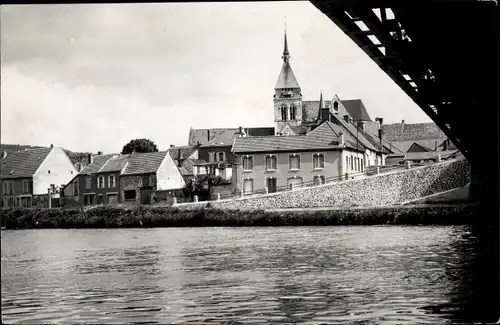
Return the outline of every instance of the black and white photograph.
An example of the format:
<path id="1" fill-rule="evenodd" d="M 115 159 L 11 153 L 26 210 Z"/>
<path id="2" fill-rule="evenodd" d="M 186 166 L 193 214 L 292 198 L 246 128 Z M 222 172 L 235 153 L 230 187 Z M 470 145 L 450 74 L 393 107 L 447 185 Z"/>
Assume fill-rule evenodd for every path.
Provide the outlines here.
<path id="1" fill-rule="evenodd" d="M 293 1 L 48 3 L 39 2 L 5 3 L 0 6 L 1 63 L 0 104 L 1 324 L 500 324 L 500 111 L 498 97 L 498 3 L 492 0 L 313 0 Z"/>

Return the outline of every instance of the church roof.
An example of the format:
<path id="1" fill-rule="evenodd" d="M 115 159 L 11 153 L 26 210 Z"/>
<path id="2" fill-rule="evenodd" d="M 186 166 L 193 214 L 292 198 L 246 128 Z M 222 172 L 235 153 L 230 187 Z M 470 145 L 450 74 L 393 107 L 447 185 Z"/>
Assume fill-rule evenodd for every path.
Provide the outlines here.
<path id="1" fill-rule="evenodd" d="M 290 64 L 287 60 L 283 64 L 283 65 L 276 84 L 275 89 L 296 88 L 300 88 L 300 87 L 294 74 Z"/>
<path id="2" fill-rule="evenodd" d="M 366 109 L 361 99 L 355 99 L 351 100 L 343 100 L 341 101 L 351 117 L 356 121 L 371 121 L 371 119 L 368 114 Z"/>

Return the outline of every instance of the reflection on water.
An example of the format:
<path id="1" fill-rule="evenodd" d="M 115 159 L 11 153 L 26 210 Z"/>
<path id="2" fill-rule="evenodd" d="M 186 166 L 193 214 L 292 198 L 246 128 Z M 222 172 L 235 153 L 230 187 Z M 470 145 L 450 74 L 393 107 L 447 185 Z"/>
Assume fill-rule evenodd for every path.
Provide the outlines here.
<path id="1" fill-rule="evenodd" d="M 368 320 L 380 323 L 446 323 L 457 319 L 467 290 L 464 285 L 465 270 L 473 261 L 475 240 L 467 227 L 371 227 L 230 228 L 172 228 L 113 230 L 64 230 L 2 231 L 1 273 L 3 322 L 34 323 L 62 322 L 79 323 L 133 323 L 137 322 L 172 323 L 268 323 L 293 322 L 362 324 Z"/>

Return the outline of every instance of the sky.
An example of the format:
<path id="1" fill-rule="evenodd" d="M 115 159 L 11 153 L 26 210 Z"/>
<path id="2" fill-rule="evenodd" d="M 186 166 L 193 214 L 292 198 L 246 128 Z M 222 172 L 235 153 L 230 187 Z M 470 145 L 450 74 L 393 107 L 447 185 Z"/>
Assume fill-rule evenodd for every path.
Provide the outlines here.
<path id="1" fill-rule="evenodd" d="M 282 64 L 283 40 L 285 20 L 292 67 L 301 88 L 304 100 L 319 100 L 321 90 L 326 100 L 337 94 L 340 99 L 362 99 L 371 118 L 384 117 L 384 123 L 399 122 L 415 123 L 431 121 L 409 97 L 346 35 L 310 2 L 243 2 L 236 3 L 90 4 L 1 6 L 1 143 L 50 146 L 60 146 L 74 151 L 119 152 L 128 141 L 135 138 L 150 138 L 163 150 L 172 145 L 187 145 L 190 127 L 197 128 L 273 126 L 273 92 Z"/>

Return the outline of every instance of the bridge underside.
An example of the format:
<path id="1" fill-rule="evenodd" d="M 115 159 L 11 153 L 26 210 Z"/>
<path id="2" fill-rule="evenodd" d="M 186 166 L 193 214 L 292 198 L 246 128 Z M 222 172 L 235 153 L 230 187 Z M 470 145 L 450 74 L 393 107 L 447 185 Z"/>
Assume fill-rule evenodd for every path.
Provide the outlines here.
<path id="1" fill-rule="evenodd" d="M 487 266 L 496 278 L 496 297 L 480 299 L 480 315 L 494 321 L 498 320 L 500 302 L 498 295 L 499 171 L 499 127 L 500 121 L 498 109 L 498 9 L 496 3 L 491 1 L 476 1 L 370 0 L 312 0 L 311 2 L 340 28 L 404 91 L 443 131 L 471 163 L 472 173 L 471 195 L 482 203 L 484 211 L 478 218 L 484 219 L 490 227 L 489 237 L 496 239 L 485 248 L 492 260 Z M 495 310 L 495 315 L 491 314 L 491 309 Z M 495 287 L 492 282 L 489 287 Z"/>

